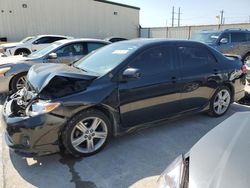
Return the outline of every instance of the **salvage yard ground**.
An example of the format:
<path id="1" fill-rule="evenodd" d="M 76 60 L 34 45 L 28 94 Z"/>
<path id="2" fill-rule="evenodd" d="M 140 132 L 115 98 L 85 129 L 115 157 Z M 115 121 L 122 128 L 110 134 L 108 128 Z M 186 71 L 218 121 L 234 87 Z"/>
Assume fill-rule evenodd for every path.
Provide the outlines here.
<path id="1" fill-rule="evenodd" d="M 146 129 L 124 136 L 112 139 L 108 145 L 103 151 L 92 157 L 80 159 L 76 159 L 58 154 L 34 159 L 30 158 L 26 159 L 19 156 L 8 149 L 3 139 L 3 129 L 0 123 L 0 187 L 7 188 L 14 188 L 18 187 L 27 188 L 35 187 L 48 188 L 66 187 L 87 188 L 124 188 L 129 187 L 136 188 L 143 187 L 138 181 L 144 178 L 159 175 L 167 166 L 171 162 L 181 153 L 186 153 L 203 135 L 223 121 L 237 112 L 245 111 L 249 111 L 250 107 L 245 106 L 234 103 L 226 115 L 219 118 L 213 118 L 201 113 L 173 121 L 166 122 L 156 127 Z"/>

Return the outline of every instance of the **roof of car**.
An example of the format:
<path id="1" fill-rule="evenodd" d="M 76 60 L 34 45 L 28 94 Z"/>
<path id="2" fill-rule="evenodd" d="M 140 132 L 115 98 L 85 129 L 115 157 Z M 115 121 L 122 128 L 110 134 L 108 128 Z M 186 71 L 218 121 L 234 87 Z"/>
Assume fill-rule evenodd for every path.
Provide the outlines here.
<path id="1" fill-rule="evenodd" d="M 60 44 L 65 44 L 75 42 L 99 42 L 109 44 L 110 42 L 103 40 L 99 39 L 85 38 L 80 38 L 76 39 L 72 38 L 74 39 L 65 39 L 57 41 L 58 42 L 62 43 Z"/>
<path id="2" fill-rule="evenodd" d="M 199 32 L 202 33 L 221 33 L 226 31 L 235 32 L 250 32 L 250 31 L 246 29 L 236 28 L 227 28 L 229 29 L 217 30 L 204 30 Z"/>
<path id="3" fill-rule="evenodd" d="M 52 35 L 48 34 L 50 35 L 37 35 L 37 37 L 61 37 L 68 38 L 72 38 L 74 37 L 62 35 L 54 35 L 50 34 Z"/>
<path id="4" fill-rule="evenodd" d="M 135 45 L 139 45 L 141 46 L 157 44 L 164 43 L 173 43 L 175 44 L 180 43 L 184 44 L 182 43 L 193 44 L 203 44 L 203 43 L 195 41 L 186 40 L 180 39 L 164 39 L 156 38 L 152 39 L 142 38 L 138 38 L 140 39 L 135 39 L 118 42 L 121 43 L 134 43 Z"/>

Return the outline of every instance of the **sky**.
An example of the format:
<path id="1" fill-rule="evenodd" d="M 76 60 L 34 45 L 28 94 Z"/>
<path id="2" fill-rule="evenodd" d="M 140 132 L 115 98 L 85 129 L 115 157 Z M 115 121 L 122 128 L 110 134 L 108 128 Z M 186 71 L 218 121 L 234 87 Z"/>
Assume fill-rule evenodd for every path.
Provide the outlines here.
<path id="1" fill-rule="evenodd" d="M 174 5 L 175 9 L 176 14 L 179 7 L 181 8 L 181 26 L 192 25 L 197 25 L 218 24 L 218 20 L 216 16 L 220 15 L 220 11 L 224 10 L 225 23 L 239 23 L 246 22 L 250 23 L 250 0 L 152 0 L 111 0 L 115 2 L 136 6 L 141 8 L 140 13 L 140 23 L 142 27 L 150 27 L 171 26 L 172 8 Z M 177 25 L 177 20 L 175 20 L 175 25 Z M 177 19 L 177 14 L 175 16 Z"/>

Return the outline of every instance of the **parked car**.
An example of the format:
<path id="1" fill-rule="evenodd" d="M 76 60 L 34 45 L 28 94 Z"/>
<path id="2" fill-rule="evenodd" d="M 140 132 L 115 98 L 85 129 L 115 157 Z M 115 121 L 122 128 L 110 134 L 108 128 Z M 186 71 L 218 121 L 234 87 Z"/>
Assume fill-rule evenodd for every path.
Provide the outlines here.
<path id="1" fill-rule="evenodd" d="M 71 39 L 73 38 L 68 36 L 54 35 L 40 35 L 36 36 L 33 36 L 27 37 L 19 42 L 17 43 L 11 43 L 1 44 L 0 47 L 0 53 L 4 53 L 5 56 L 20 55 L 27 55 L 31 54 L 31 53 L 42 49 L 48 46 L 52 43 L 59 40 L 67 39 Z"/>
<path id="2" fill-rule="evenodd" d="M 241 56 L 244 63 L 249 60 L 250 60 L 250 32 L 249 30 L 241 29 L 228 29 L 224 30 L 212 30 L 204 31 L 194 34 L 190 39 L 202 42 L 203 42 L 213 47 L 219 51 L 224 54 L 233 54 Z"/>
<path id="3" fill-rule="evenodd" d="M 249 116 L 250 116 L 249 112 L 238 112 L 223 122 L 208 133 L 193 146 L 188 154 L 179 156 L 164 172 L 161 176 L 158 182 L 160 188 L 177 187 L 187 188 L 190 187 L 200 187 L 204 188 L 213 187 L 225 188 L 234 187 L 248 188 L 250 183 L 249 176 L 250 163 L 249 162 L 249 152 L 250 144 L 249 140 L 250 132 L 249 126 L 250 122 Z"/>
<path id="4" fill-rule="evenodd" d="M 110 37 L 103 39 L 112 43 L 117 42 L 128 40 L 128 39 L 120 37 Z"/>
<path id="5" fill-rule="evenodd" d="M 242 64 L 239 59 L 228 59 L 217 51 L 202 43 L 190 41 L 182 41 L 155 39 L 144 40 L 134 40 L 121 42 L 108 45 L 80 60 L 71 66 L 60 64 L 52 64 L 34 65 L 29 71 L 27 78 L 29 87 L 19 91 L 8 98 L 3 108 L 4 120 L 7 127 L 6 137 L 8 145 L 17 152 L 28 155 L 41 155 L 58 152 L 60 148 L 64 148 L 74 156 L 88 156 L 99 152 L 105 145 L 111 136 L 117 136 L 143 126 L 149 126 L 161 120 L 204 111 L 208 111 L 210 115 L 218 117 L 226 113 L 232 102 L 244 97 L 245 75 L 241 70 Z"/>
<path id="6" fill-rule="evenodd" d="M 74 62 L 91 52 L 110 43 L 103 40 L 91 39 L 66 39 L 64 40 L 58 41 L 43 49 L 35 52 L 26 57 L 19 56 L 15 56 L 3 58 L 0 59 L 0 93 L 7 92 L 10 90 L 14 92 L 21 89 L 25 86 L 26 82 L 26 76 L 28 71 L 32 65 L 39 63 L 61 63 L 69 65 Z"/>

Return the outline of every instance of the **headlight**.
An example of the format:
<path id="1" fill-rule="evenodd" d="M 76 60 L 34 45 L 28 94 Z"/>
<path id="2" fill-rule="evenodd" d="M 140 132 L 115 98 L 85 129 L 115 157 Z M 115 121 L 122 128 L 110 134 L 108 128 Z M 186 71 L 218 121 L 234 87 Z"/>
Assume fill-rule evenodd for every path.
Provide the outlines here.
<path id="1" fill-rule="evenodd" d="M 172 162 L 162 174 L 159 178 L 158 180 L 159 186 L 159 188 L 182 188 L 184 181 L 183 183 L 184 168 L 185 164 L 184 163 L 184 158 L 182 154 L 181 156 L 177 157 L 174 162 Z"/>
<path id="2" fill-rule="evenodd" d="M 27 114 L 31 116 L 35 116 L 41 114 L 47 113 L 52 111 L 58 107 L 59 107 L 60 103 L 52 103 L 45 101 L 39 100 L 39 101 L 32 104 L 28 110 L 28 113 Z"/>
<path id="3" fill-rule="evenodd" d="M 7 72 L 12 68 L 10 67 L 3 67 L 5 68 L 0 68 L 0 76 L 4 76 L 6 72 Z"/>

